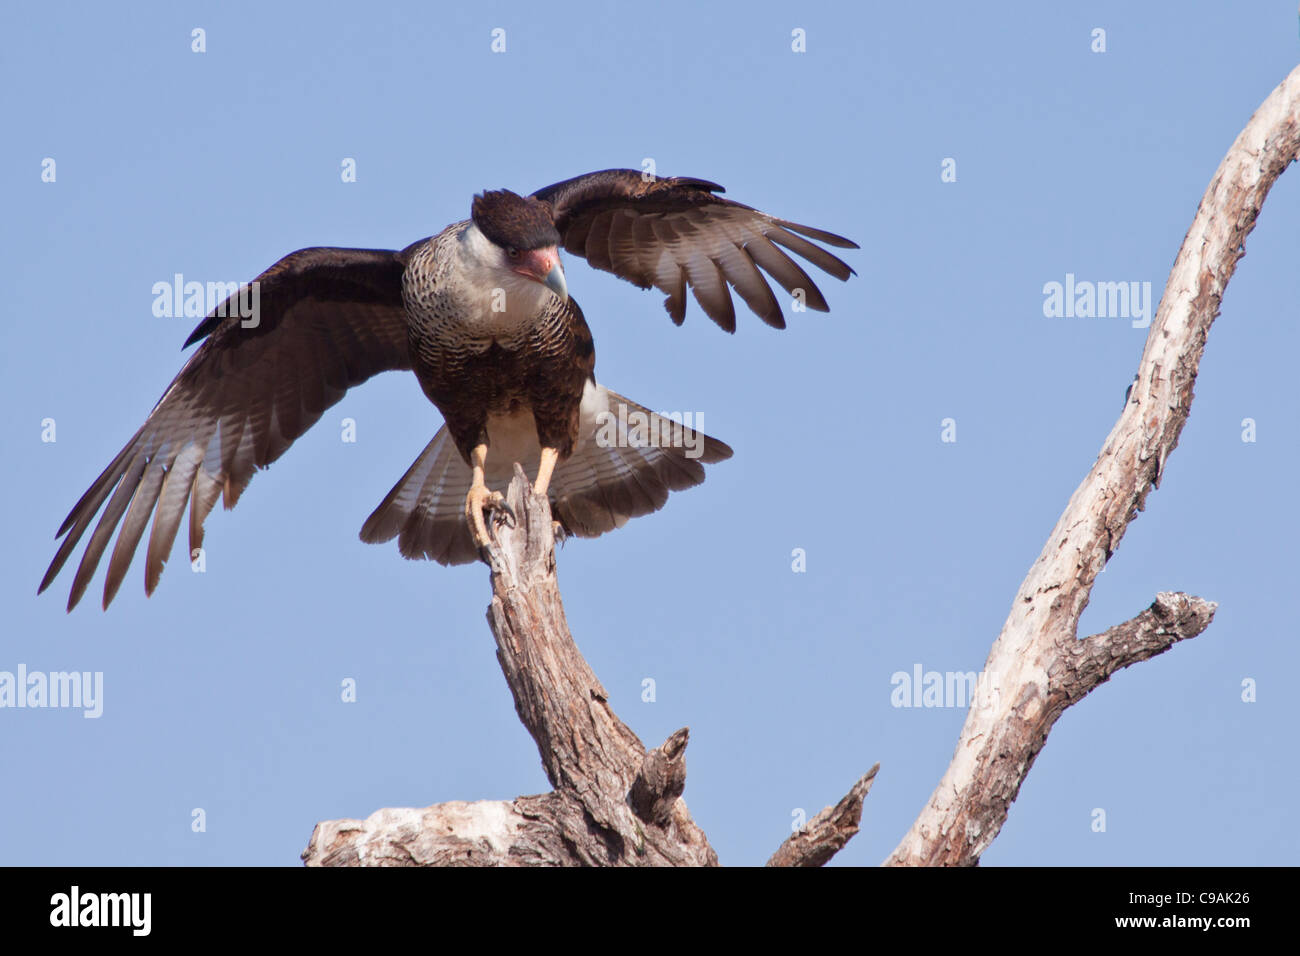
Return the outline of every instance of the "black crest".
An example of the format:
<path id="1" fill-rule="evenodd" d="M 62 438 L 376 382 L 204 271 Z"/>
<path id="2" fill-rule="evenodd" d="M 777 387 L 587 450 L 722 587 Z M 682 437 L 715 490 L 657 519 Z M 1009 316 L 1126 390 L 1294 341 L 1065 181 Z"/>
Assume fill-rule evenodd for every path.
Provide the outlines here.
<path id="1" fill-rule="evenodd" d="M 560 237 L 553 220 L 550 204 L 531 197 L 522 197 L 508 190 L 485 192 L 474 197 L 471 214 L 474 223 L 485 236 L 496 245 L 526 251 L 560 244 Z"/>

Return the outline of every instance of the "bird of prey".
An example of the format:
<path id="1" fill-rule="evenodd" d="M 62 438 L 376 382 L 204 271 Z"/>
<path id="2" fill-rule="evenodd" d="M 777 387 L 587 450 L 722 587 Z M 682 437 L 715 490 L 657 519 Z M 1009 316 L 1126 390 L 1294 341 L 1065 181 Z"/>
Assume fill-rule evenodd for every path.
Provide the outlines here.
<path id="1" fill-rule="evenodd" d="M 473 562 L 490 536 L 490 522 L 509 518 L 502 493 L 518 462 L 535 477 L 534 492 L 547 495 L 561 532 L 591 538 L 662 507 L 670 493 L 703 482 L 703 465 L 731 457 L 728 445 L 661 417 L 596 383 L 592 334 L 576 301 L 568 295 L 560 248 L 637 285 L 666 292 L 665 308 L 676 325 L 686 317 L 688 285 L 707 316 L 729 333 L 736 327 L 730 286 L 767 325 L 784 328 L 782 311 L 760 268 L 812 310 L 828 311 L 826 300 L 790 252 L 844 281 L 854 270 L 811 240 L 842 248 L 858 248 L 842 236 L 780 219 L 724 198 L 721 185 L 690 177 L 661 178 L 633 170 L 605 170 L 563 181 L 524 196 L 503 189 L 474 196 L 470 217 L 400 251 L 317 247 L 290 253 L 257 278 L 257 315 L 250 322 L 227 300 L 197 325 L 184 347 L 201 342 L 134 436 L 75 504 L 56 535 L 64 538 L 39 587 L 48 588 L 102 508 L 73 580 L 68 611 L 81 599 L 120 521 L 104 585 L 103 608 L 114 598 L 152 514 L 145 568 L 145 594 L 153 593 L 187 507 L 191 555 L 202 545 L 204 522 L 220 496 L 231 509 L 258 468 L 266 468 L 352 387 L 385 370 L 411 370 L 446 423 L 362 527 L 361 539 L 378 544 L 396 537 L 403 556 L 454 564 Z"/>

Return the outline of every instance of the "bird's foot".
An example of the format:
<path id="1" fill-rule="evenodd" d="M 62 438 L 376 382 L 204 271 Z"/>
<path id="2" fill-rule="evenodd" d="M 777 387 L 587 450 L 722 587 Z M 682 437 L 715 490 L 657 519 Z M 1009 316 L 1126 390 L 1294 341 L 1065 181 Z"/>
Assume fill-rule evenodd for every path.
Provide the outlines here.
<path id="1" fill-rule="evenodd" d="M 485 511 L 492 514 L 492 526 L 507 524 L 513 528 L 515 521 L 515 514 L 506 502 L 505 497 L 499 492 L 489 490 L 485 485 L 473 485 L 467 495 L 465 509 L 471 532 L 477 546 L 485 547 L 492 541 L 484 515 Z"/>

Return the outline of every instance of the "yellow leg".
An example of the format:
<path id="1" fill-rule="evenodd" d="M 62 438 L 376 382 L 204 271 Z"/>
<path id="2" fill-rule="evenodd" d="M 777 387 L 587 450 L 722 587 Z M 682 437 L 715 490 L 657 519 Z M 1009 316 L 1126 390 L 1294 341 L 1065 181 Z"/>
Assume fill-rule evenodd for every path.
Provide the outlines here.
<path id="1" fill-rule="evenodd" d="M 534 486 L 534 494 L 543 495 L 547 492 L 554 468 L 558 460 L 558 450 L 554 448 L 545 447 L 541 449 L 539 469 Z"/>
<path id="2" fill-rule="evenodd" d="M 487 510 L 500 513 L 499 520 L 505 520 L 507 516 L 513 520 L 513 516 L 501 493 L 489 490 L 486 486 L 484 469 L 488 448 L 487 444 L 480 444 L 471 450 L 472 483 L 466 499 L 465 510 L 472 536 L 479 547 L 485 547 L 490 540 L 483 512 Z"/>

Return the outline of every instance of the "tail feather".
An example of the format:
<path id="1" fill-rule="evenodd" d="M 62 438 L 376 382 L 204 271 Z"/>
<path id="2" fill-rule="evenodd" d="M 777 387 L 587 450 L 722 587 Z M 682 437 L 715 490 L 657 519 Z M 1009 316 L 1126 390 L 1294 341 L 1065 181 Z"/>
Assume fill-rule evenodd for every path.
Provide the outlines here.
<path id="1" fill-rule="evenodd" d="M 624 525 L 629 519 L 658 511 L 672 493 L 701 483 L 706 475 L 703 465 L 731 458 L 732 450 L 724 443 L 664 418 L 598 385 L 592 404 L 584 400 L 583 432 L 571 456 L 557 465 L 549 489 L 553 514 L 574 535 L 591 538 Z M 445 565 L 471 563 L 479 557 L 464 516 L 464 504 L 473 476 L 444 426 L 362 527 L 361 538 L 369 543 L 383 543 L 397 536 L 400 553 L 409 558 L 428 558 Z M 513 462 L 493 461 L 489 451 L 488 486 L 504 492 L 513 470 Z M 539 454 L 535 448 L 519 462 L 531 476 L 536 474 Z"/>
<path id="2" fill-rule="evenodd" d="M 400 553 L 405 557 L 433 559 L 444 565 L 468 563 L 476 559 L 477 553 L 464 518 L 464 502 L 471 483 L 471 471 L 460 455 L 446 428 L 442 427 L 425 449 L 363 525 L 360 536 L 368 543 L 383 543 L 397 536 Z"/>

